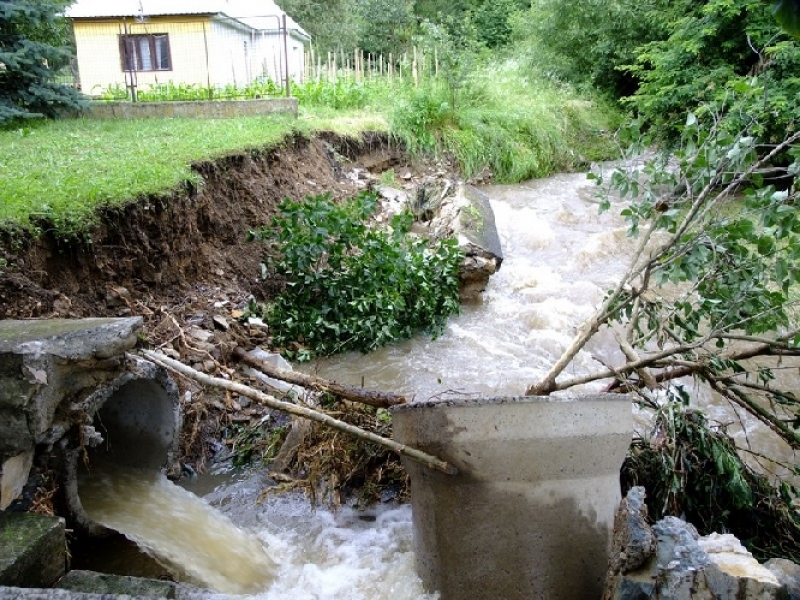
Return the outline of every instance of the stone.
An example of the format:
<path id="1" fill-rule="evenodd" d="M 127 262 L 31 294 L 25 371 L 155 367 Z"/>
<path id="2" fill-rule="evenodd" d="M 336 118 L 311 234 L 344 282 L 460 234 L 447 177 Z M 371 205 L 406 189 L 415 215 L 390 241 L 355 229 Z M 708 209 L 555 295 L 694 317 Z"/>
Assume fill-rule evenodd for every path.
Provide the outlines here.
<path id="1" fill-rule="evenodd" d="M 227 320 L 223 316 L 219 315 L 212 316 L 212 321 L 215 327 L 221 331 L 225 331 L 229 330 L 230 326 Z"/>
<path id="2" fill-rule="evenodd" d="M 634 548 L 647 548 L 646 535 L 641 538 L 642 524 L 637 517 L 632 518 L 624 513 L 636 507 L 643 493 L 634 488 L 622 504 L 615 525 L 622 530 L 630 525 L 631 531 L 627 533 L 615 531 L 615 544 L 612 554 L 604 600 L 639 600 L 647 599 L 672 600 L 781 600 L 788 598 L 786 585 L 772 570 L 759 564 L 733 535 L 713 533 L 702 538 L 693 526 L 675 517 L 666 517 L 652 527 L 652 533 L 655 537 L 655 551 L 650 554 L 643 552 L 635 562 L 641 563 L 630 571 L 625 570 L 626 561 L 620 558 L 621 548 L 626 547 L 626 541 L 639 538 L 644 540 L 646 544 L 634 544 Z M 785 580 L 791 579 L 791 573 L 797 574 L 800 568 L 782 564 Z"/>
<path id="3" fill-rule="evenodd" d="M 771 559 L 763 565 L 769 569 L 787 590 L 787 600 L 800 600 L 800 566 L 793 562 L 787 559 Z"/>
<path id="4" fill-rule="evenodd" d="M 769 569 L 757 562 L 753 556 L 734 535 L 713 533 L 698 540 L 700 546 L 708 555 L 711 563 L 720 573 L 723 577 L 717 577 L 713 570 L 710 576 L 712 589 L 719 589 L 721 593 L 735 593 L 735 589 L 741 586 L 741 580 L 745 580 L 745 586 L 753 589 L 760 593 L 762 588 L 768 589 L 771 587 L 777 589 L 781 587 L 779 580 Z M 719 585 L 715 582 L 719 578 Z"/>
<path id="5" fill-rule="evenodd" d="M 57 588 L 79 592 L 97 594 L 107 594 L 151 597 L 171 599 L 176 598 L 177 584 L 172 582 L 127 576 L 112 575 L 82 570 L 72 570 L 58 583 Z"/>
<path id="6" fill-rule="evenodd" d="M 9 458 L 0 465 L 0 511 L 5 510 L 13 501 L 19 497 L 26 483 L 32 464 L 35 452 L 31 449 Z"/>
<path id="7" fill-rule="evenodd" d="M 127 307 L 130 305 L 131 297 L 130 291 L 126 288 L 120 286 L 118 287 L 110 287 L 106 292 L 105 300 L 108 307 L 113 308 Z"/>
<path id="8" fill-rule="evenodd" d="M 473 186 L 460 185 L 454 195 L 443 199 L 438 209 L 438 214 L 431 220 L 431 228 L 437 237 L 455 237 L 465 257 L 459 271 L 459 278 L 461 283 L 460 294 L 462 301 L 478 300 L 488 284 L 489 278 L 502 266 L 503 256 L 499 235 L 497 231 L 493 212 L 488 196 Z"/>
<path id="9" fill-rule="evenodd" d="M 656 547 L 656 538 L 648 522 L 648 513 L 645 501 L 645 489 L 641 487 L 633 487 L 628 493 L 621 503 L 615 517 L 609 568 L 612 572 L 624 574 L 632 571 L 642 566 L 654 555 Z"/>
<path id="10" fill-rule="evenodd" d="M 66 564 L 66 544 L 64 520 L 60 518 L 18 513 L 0 513 L 0 585 L 20 587 L 49 587 L 64 575 Z"/>
<path id="11" fill-rule="evenodd" d="M 209 343 L 214 337 L 214 333 L 201 328 L 196 326 L 191 326 L 186 330 L 186 334 L 194 340 L 198 342 L 205 343 Z"/>

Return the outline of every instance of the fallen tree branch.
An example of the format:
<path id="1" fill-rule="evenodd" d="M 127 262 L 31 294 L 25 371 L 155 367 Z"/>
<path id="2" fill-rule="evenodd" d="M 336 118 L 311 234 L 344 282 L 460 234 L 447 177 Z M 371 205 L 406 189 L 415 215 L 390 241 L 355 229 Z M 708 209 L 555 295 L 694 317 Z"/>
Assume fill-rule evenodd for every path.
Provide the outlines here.
<path id="1" fill-rule="evenodd" d="M 333 381 L 277 367 L 263 360 L 250 356 L 241 348 L 235 348 L 234 357 L 244 363 L 261 371 L 270 377 L 317 391 L 329 393 L 339 398 L 380 408 L 387 408 L 391 406 L 407 403 L 407 398 L 396 394 L 343 385 Z"/>
<path id="2" fill-rule="evenodd" d="M 458 470 L 452 465 L 422 451 L 374 434 L 320 412 L 307 407 L 286 402 L 242 384 L 210 376 L 166 356 L 149 350 L 142 350 L 142 356 L 159 365 L 205 385 L 233 392 L 252 399 L 268 407 L 325 424 L 350 434 L 358 438 L 378 445 L 425 464 L 432 468 L 451 475 L 457 474 Z"/>
<path id="3" fill-rule="evenodd" d="M 742 391 L 728 385 L 708 374 L 706 379 L 714 390 L 739 405 L 757 418 L 790 445 L 793 450 L 800 448 L 800 436 L 789 426 L 763 407 L 757 402 Z"/>
<path id="4" fill-rule="evenodd" d="M 787 341 L 800 334 L 800 330 L 793 330 L 773 340 L 763 340 L 756 338 L 746 338 L 731 336 L 719 336 L 728 339 L 747 339 L 756 343 L 750 346 L 719 355 L 720 359 L 724 361 L 741 361 L 764 356 L 800 356 L 800 348 L 788 347 L 784 345 Z M 599 372 L 592 375 L 565 381 L 557 387 L 559 391 L 575 385 L 612 377 L 618 374 L 626 375 L 643 366 L 659 366 L 655 364 L 667 357 L 663 352 L 625 365 L 614 371 Z M 669 367 L 654 375 L 656 382 L 659 383 L 693 375 L 706 368 L 701 360 L 695 361 Z M 609 387 L 608 392 L 624 388 L 626 392 L 634 382 L 623 382 L 619 381 Z M 673 354 L 684 352 L 691 348 L 685 346 L 674 349 Z"/>

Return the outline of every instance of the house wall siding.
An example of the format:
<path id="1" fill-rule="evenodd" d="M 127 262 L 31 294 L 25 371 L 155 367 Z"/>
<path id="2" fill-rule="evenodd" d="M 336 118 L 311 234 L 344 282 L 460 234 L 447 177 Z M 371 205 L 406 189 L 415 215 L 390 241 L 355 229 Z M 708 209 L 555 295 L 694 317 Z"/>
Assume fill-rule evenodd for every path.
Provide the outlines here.
<path id="1" fill-rule="evenodd" d="M 137 87 L 146 89 L 149 84 L 172 82 L 190 84 L 209 85 L 209 70 L 206 61 L 206 41 L 211 27 L 210 18 L 201 16 L 183 18 L 177 17 L 148 19 L 146 23 L 139 23 L 131 19 L 127 21 L 129 34 L 168 34 L 172 69 L 168 71 L 136 72 Z M 81 90 L 88 95 L 98 95 L 107 87 L 117 85 L 125 87 L 127 74 L 123 71 L 118 37 L 124 32 L 123 22 L 119 20 L 75 20 L 74 25 Z"/>
<path id="2" fill-rule="evenodd" d="M 251 37 L 246 31 L 215 19 L 211 23 L 210 60 L 211 85 L 221 87 L 226 85 L 243 86 L 252 80 L 252 66 L 251 62 L 252 48 Z"/>
<path id="3" fill-rule="evenodd" d="M 114 86 L 126 87 L 126 76 L 131 77 L 123 69 L 119 41 L 127 25 L 128 34 L 168 34 L 172 70 L 156 71 L 138 71 L 134 74 L 138 90 L 147 90 L 150 85 L 169 83 L 219 87 L 230 85 L 241 87 L 261 77 L 267 77 L 280 84 L 285 80 L 283 36 L 275 31 L 251 31 L 223 18 L 202 15 L 180 17 L 152 17 L 142 24 L 132 19 L 76 19 L 73 23 L 76 42 L 79 73 L 82 91 L 89 95 L 98 96 L 107 88 Z M 304 42 L 290 31 L 288 43 L 290 78 L 302 79 L 304 67 Z M 276 17 L 274 27 L 278 28 L 279 22 Z"/>

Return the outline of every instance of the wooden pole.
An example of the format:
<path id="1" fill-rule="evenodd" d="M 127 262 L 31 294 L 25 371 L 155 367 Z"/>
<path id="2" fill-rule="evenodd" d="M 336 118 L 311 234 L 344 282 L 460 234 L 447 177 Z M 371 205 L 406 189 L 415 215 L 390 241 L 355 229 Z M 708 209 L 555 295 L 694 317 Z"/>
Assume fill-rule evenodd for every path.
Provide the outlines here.
<path id="1" fill-rule="evenodd" d="M 413 48 L 412 72 L 412 76 L 414 83 L 415 87 L 418 87 L 419 82 L 418 77 L 418 63 L 417 48 L 415 45 Z"/>

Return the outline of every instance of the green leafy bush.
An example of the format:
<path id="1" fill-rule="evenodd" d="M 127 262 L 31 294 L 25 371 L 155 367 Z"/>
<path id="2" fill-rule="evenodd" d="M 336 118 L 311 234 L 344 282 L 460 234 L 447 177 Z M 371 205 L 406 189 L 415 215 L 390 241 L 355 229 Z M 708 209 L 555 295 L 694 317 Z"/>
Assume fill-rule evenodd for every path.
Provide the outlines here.
<path id="1" fill-rule="evenodd" d="M 375 211 L 377 199 L 373 193 L 363 193 L 352 200 L 337 204 L 327 195 L 308 198 L 302 202 L 286 200 L 279 205 L 280 212 L 267 228 L 262 228 L 254 237 L 270 240 L 278 258 L 267 257 L 264 269 L 286 279 L 285 291 L 272 304 L 263 308 L 263 315 L 271 329 L 274 345 L 285 347 L 295 341 L 303 348 L 293 356 L 300 360 L 347 350 L 369 351 L 392 341 L 410 337 L 419 331 L 427 331 L 435 336 L 442 331 L 448 316 L 459 311 L 458 270 L 462 257 L 454 239 L 432 241 L 408 235 L 413 216 L 406 212 L 393 217 L 390 232 L 370 227 L 368 221 Z"/>
<path id="2" fill-rule="evenodd" d="M 779 124 L 777 130 L 785 131 L 786 121 L 792 121 L 796 114 L 796 102 L 780 104 L 780 97 L 791 97 L 796 92 L 800 51 L 796 43 L 786 39 L 774 21 L 768 6 L 759 0 L 710 0 L 694 7 L 688 13 L 672 20 L 666 29 L 669 33 L 668 38 L 643 45 L 637 51 L 636 60 L 624 69 L 640 80 L 639 88 L 628 101 L 654 127 L 659 136 L 673 142 L 677 140 L 687 111 L 694 111 L 701 118 L 701 106 L 707 106 L 710 124 L 720 114 L 730 114 L 736 118 L 730 129 L 735 131 L 749 124 L 750 119 L 757 117 L 763 120 L 770 112 L 775 112 L 772 118 Z M 761 88 L 761 93 L 753 94 L 741 89 L 753 84 Z"/>
<path id="3" fill-rule="evenodd" d="M 670 19 L 672 12 L 683 14 L 687 9 L 685 0 L 669 3 L 659 0 L 652 2 L 641 2 L 637 0 L 620 0 L 612 3 L 601 0 L 533 0 L 529 11 L 513 16 L 514 35 L 519 41 L 519 53 L 531 64 L 532 70 L 554 78 L 582 86 L 589 84 L 615 98 L 629 95 L 637 89 L 637 79 L 629 73 L 620 70 L 620 66 L 634 63 L 638 46 L 664 38 L 666 21 Z"/>

